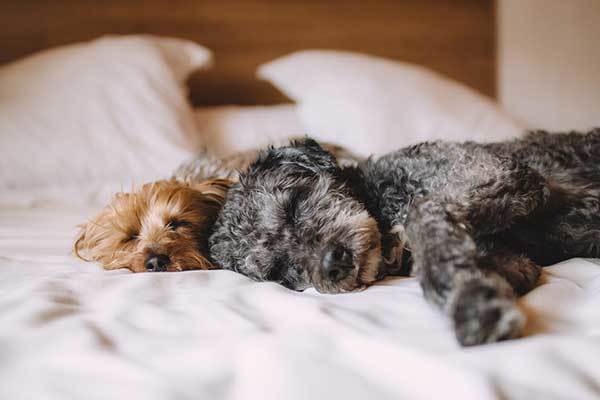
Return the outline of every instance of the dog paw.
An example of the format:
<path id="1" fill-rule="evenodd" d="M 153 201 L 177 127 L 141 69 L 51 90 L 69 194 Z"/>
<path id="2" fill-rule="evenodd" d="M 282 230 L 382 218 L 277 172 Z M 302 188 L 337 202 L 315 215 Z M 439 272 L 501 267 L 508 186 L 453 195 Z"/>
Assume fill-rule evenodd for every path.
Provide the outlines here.
<path id="1" fill-rule="evenodd" d="M 455 305 L 452 315 L 456 337 L 463 346 L 470 346 L 516 338 L 520 336 L 525 322 L 525 316 L 518 308 L 513 297 L 500 296 L 496 288 L 487 286 L 478 286 L 467 289 L 460 297 Z"/>

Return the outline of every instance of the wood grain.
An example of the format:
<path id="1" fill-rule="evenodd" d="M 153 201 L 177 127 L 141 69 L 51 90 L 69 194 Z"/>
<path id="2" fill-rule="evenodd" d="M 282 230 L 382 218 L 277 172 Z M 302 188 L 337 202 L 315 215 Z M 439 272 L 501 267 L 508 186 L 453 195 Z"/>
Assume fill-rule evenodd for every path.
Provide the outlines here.
<path id="1" fill-rule="evenodd" d="M 286 101 L 285 97 L 268 84 L 254 78 L 256 67 L 262 63 L 296 50 L 308 48 L 330 48 L 357 51 L 425 65 L 491 96 L 495 96 L 495 9 L 493 0 L 327 0 L 219 0 L 198 1 L 186 0 L 1 0 L 0 5 L 0 64 L 46 48 L 91 39 L 107 33 L 125 34 L 148 33 L 191 39 L 213 50 L 216 58 L 214 71 L 195 74 L 190 80 L 192 101 L 197 105 L 218 104 L 270 104 Z"/>

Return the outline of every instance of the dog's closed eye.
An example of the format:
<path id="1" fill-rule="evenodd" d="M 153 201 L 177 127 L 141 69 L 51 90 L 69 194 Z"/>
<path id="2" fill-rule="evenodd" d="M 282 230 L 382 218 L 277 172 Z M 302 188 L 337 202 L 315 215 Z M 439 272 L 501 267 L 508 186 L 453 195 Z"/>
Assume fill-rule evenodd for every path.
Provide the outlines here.
<path id="1" fill-rule="evenodd" d="M 123 244 L 132 242 L 138 239 L 139 237 L 138 233 L 136 232 L 128 234 L 121 242 L 123 243 Z"/>
<path id="2" fill-rule="evenodd" d="M 168 223 L 167 225 L 170 229 L 175 230 L 182 227 L 190 227 L 192 224 L 188 221 L 183 220 L 179 219 L 171 219 Z"/>
<path id="3" fill-rule="evenodd" d="M 289 201 L 285 204 L 284 209 L 289 223 L 295 223 L 302 212 L 301 203 L 305 200 L 308 195 L 308 190 L 305 188 L 297 188 L 293 190 L 292 189 Z"/>
<path id="4" fill-rule="evenodd" d="M 285 258 L 277 257 L 273 262 L 272 267 L 268 271 L 264 278 L 265 280 L 270 281 L 281 282 L 283 278 L 285 272 L 285 268 L 287 268 L 287 261 Z"/>

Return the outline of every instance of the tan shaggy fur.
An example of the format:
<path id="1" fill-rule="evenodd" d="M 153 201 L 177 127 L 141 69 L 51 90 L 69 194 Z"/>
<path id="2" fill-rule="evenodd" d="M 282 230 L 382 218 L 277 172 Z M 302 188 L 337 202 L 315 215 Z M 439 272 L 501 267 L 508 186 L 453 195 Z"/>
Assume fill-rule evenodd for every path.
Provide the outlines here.
<path id="1" fill-rule="evenodd" d="M 232 182 L 224 179 L 215 179 L 198 183 L 184 183 L 174 180 L 164 180 L 146 184 L 137 191 L 130 193 L 117 193 L 109 204 L 89 222 L 80 226 L 81 230 L 74 245 L 74 253 L 83 260 L 100 262 L 105 269 L 127 268 L 134 272 L 143 272 L 147 270 L 145 264 L 149 257 L 161 255 L 167 256 L 170 260 L 166 271 L 177 271 L 197 269 L 211 269 L 212 265 L 207 257 L 208 251 L 207 239 L 209 232 L 223 204 L 227 190 Z"/>

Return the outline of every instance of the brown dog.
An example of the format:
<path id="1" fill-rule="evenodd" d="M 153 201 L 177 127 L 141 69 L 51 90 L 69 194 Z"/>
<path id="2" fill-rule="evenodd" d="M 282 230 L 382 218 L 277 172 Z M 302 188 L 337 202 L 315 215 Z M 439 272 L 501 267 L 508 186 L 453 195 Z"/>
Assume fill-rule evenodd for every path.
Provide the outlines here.
<path id="1" fill-rule="evenodd" d="M 207 243 L 208 231 L 217 217 L 231 181 L 222 179 L 210 180 L 195 184 L 182 182 L 172 179 L 145 184 L 137 191 L 130 193 L 117 193 L 106 207 L 88 223 L 84 224 L 74 246 L 75 255 L 87 261 L 96 261 L 101 263 L 105 269 L 127 268 L 134 272 L 155 271 L 177 271 L 195 269 L 211 269 L 211 264 L 207 258 L 208 250 Z"/>

